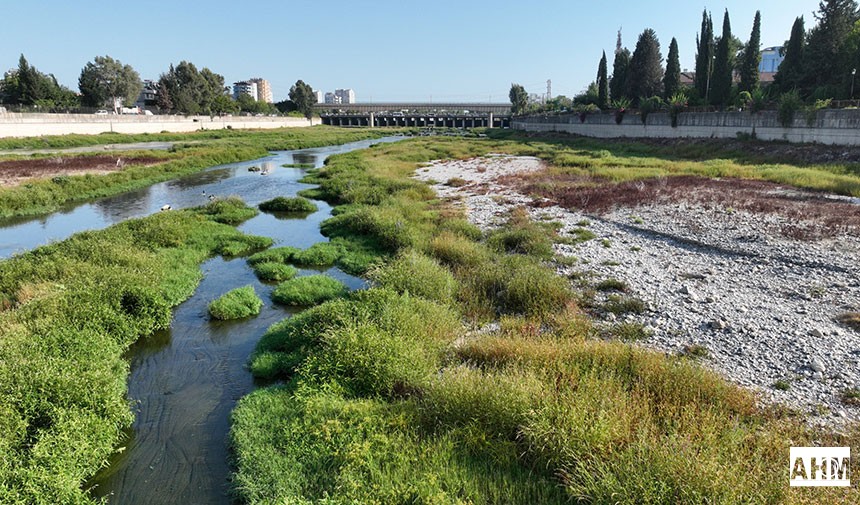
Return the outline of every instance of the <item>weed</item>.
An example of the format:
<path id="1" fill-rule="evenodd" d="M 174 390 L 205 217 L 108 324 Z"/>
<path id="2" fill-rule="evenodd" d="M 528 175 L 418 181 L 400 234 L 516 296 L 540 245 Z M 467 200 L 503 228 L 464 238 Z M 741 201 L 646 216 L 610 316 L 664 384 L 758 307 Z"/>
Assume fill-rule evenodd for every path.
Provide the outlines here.
<path id="1" fill-rule="evenodd" d="M 329 266 L 335 264 L 341 255 L 342 251 L 337 245 L 329 242 L 321 242 L 315 244 L 304 250 L 299 251 L 293 254 L 291 259 L 296 265 L 313 266 Z"/>
<path id="2" fill-rule="evenodd" d="M 315 212 L 319 209 L 314 203 L 307 199 L 302 197 L 276 197 L 276 198 L 263 202 L 259 204 L 259 209 L 268 212 L 281 212 L 304 213 L 310 213 Z"/>
<path id="3" fill-rule="evenodd" d="M 254 291 L 253 287 L 249 285 L 229 291 L 209 304 L 208 311 L 212 318 L 222 320 L 239 319 L 259 314 L 262 307 L 263 303 Z"/>
<path id="4" fill-rule="evenodd" d="M 454 177 L 447 180 L 445 184 L 446 185 L 451 187 L 458 188 L 467 185 L 469 182 L 462 178 L 456 177 Z"/>
<path id="5" fill-rule="evenodd" d="M 276 302 L 284 305 L 301 306 L 308 306 L 317 304 L 327 300 L 345 295 L 348 290 L 343 283 L 325 275 L 312 275 L 288 280 L 278 285 L 272 294 L 272 299 Z"/>
<path id="6" fill-rule="evenodd" d="M 613 278 L 609 278 L 611 279 L 606 279 L 598 283 L 595 287 L 598 291 L 612 291 L 627 292 L 629 288 L 627 284 L 623 281 Z"/>
<path id="7" fill-rule="evenodd" d="M 643 314 L 646 310 L 646 306 L 644 302 L 637 298 L 626 296 L 610 295 L 602 308 L 606 311 L 617 315 L 628 314 Z"/>
<path id="8" fill-rule="evenodd" d="M 612 326 L 610 330 L 610 335 L 627 342 L 646 340 L 652 333 L 644 326 L 639 323 L 632 323 L 626 322 Z"/>
<path id="9" fill-rule="evenodd" d="M 611 241 L 608 239 L 602 239 L 601 242 L 602 247 L 607 248 L 611 248 Z"/>
<path id="10" fill-rule="evenodd" d="M 267 281 L 282 281 L 293 278 L 297 275 L 298 271 L 295 267 L 283 263 L 268 261 L 270 262 L 258 262 L 253 265 L 253 270 L 255 274 L 260 280 Z"/>
<path id="11" fill-rule="evenodd" d="M 216 222 L 233 225 L 237 225 L 257 215 L 258 211 L 248 206 L 239 197 L 230 197 L 223 199 L 217 199 L 196 210 L 202 215 L 204 215 Z"/>
<path id="12" fill-rule="evenodd" d="M 777 380 L 773 385 L 773 388 L 782 391 L 786 391 L 790 390 L 791 386 L 791 385 L 790 381 L 783 379 L 779 379 L 781 380 Z"/>
<path id="13" fill-rule="evenodd" d="M 407 293 L 443 303 L 452 303 L 458 290 L 458 283 L 450 272 L 434 260 L 415 251 L 411 250 L 402 253 L 393 261 L 378 267 L 368 273 L 369 278 L 373 280 L 383 287 L 387 287 L 401 293 Z"/>
<path id="14" fill-rule="evenodd" d="M 699 344 L 689 344 L 684 347 L 683 351 L 683 355 L 693 358 L 703 358 L 708 357 L 710 353 L 707 347 L 703 345 Z"/>
<path id="15" fill-rule="evenodd" d="M 284 247 L 272 248 L 254 254 L 247 259 L 248 264 L 252 266 L 262 263 L 267 263 L 271 262 L 278 263 L 289 263 L 295 254 L 301 251 L 300 249 L 289 246 Z"/>
<path id="16" fill-rule="evenodd" d="M 860 405 L 860 389 L 856 388 L 849 388 L 842 390 L 841 395 L 842 402 L 847 405 L 857 406 Z"/>

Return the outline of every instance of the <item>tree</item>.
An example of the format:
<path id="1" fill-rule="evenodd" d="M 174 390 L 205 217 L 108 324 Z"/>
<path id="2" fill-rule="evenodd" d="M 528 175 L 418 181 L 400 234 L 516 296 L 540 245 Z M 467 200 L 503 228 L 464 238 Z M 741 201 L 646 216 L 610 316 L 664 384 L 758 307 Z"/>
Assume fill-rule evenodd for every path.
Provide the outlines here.
<path id="1" fill-rule="evenodd" d="M 174 107 L 167 84 L 164 82 L 160 81 L 157 88 L 156 95 L 156 102 L 159 109 L 165 111 L 170 111 L 174 110 Z"/>
<path id="2" fill-rule="evenodd" d="M 301 80 L 297 80 L 290 90 L 289 95 L 290 100 L 295 104 L 297 110 L 303 114 L 307 119 L 311 119 L 313 112 L 313 107 L 317 100 L 312 88 L 312 87 Z"/>
<path id="3" fill-rule="evenodd" d="M 732 38 L 729 15 L 728 10 L 726 9 L 723 22 L 722 33 L 716 48 L 712 77 L 712 81 L 709 99 L 712 105 L 723 107 L 729 102 L 732 84 L 732 66 L 730 58 L 730 46 Z"/>
<path id="4" fill-rule="evenodd" d="M 802 80 L 802 85 L 808 93 L 814 92 L 818 95 L 847 96 L 848 84 L 851 80 L 851 72 L 857 65 L 857 55 L 852 53 L 850 46 L 846 44 L 858 18 L 858 6 L 855 0 L 824 0 L 819 3 L 819 11 L 815 14 L 818 24 L 809 32 L 804 57 L 804 74 Z"/>
<path id="5" fill-rule="evenodd" d="M 696 59 L 694 87 L 701 99 L 706 101 L 709 94 L 711 74 L 713 66 L 714 49 L 713 28 L 711 17 L 707 10 L 704 10 L 700 34 L 697 40 L 697 52 Z"/>
<path id="6" fill-rule="evenodd" d="M 203 113 L 210 114 L 217 113 L 224 102 L 218 97 L 225 95 L 224 78 L 205 67 L 199 72 L 193 63 L 183 61 L 174 67 L 171 63 L 168 71 L 160 76 L 157 97 L 160 105 L 170 105 L 172 110 L 185 114 L 196 114 Z"/>
<path id="7" fill-rule="evenodd" d="M 674 36 L 671 41 L 667 61 L 666 70 L 663 81 L 664 97 L 668 100 L 678 92 L 680 88 L 680 73 L 681 69 L 680 65 L 678 44 Z"/>
<path id="8" fill-rule="evenodd" d="M 784 58 L 778 69 L 777 73 L 774 77 L 774 87 L 781 92 L 786 92 L 800 87 L 803 75 L 804 63 L 805 35 L 804 20 L 802 16 L 796 19 L 792 27 L 790 38 L 786 43 L 783 50 Z"/>
<path id="9" fill-rule="evenodd" d="M 662 94 L 662 81 L 663 77 L 662 58 L 659 41 L 653 29 L 648 28 L 643 31 L 639 38 L 630 63 L 627 85 L 629 95 L 636 104 L 640 98 L 646 98 Z"/>
<path id="10" fill-rule="evenodd" d="M 87 106 L 100 107 L 107 104 L 115 110 L 120 106 L 126 103 L 132 103 L 137 100 L 143 86 L 138 73 L 129 65 L 125 65 L 109 56 L 96 56 L 92 62 L 88 62 L 83 68 L 78 81 L 83 101 Z"/>
<path id="11" fill-rule="evenodd" d="M 756 11 L 752 30 L 750 38 L 744 49 L 743 57 L 740 70 L 740 78 L 739 91 L 744 91 L 751 92 L 759 86 L 759 66 L 761 61 L 760 44 L 760 12 Z"/>
<path id="12" fill-rule="evenodd" d="M 5 103 L 12 103 L 24 105 L 34 105 L 44 109 L 65 108 L 79 105 L 77 96 L 69 89 L 59 84 L 53 75 L 43 73 L 31 66 L 22 53 L 19 59 L 18 69 L 10 72 L 4 77 L 2 88 Z"/>
<path id="13" fill-rule="evenodd" d="M 613 67 L 613 74 L 610 80 L 610 96 L 613 101 L 626 97 L 627 93 L 626 86 L 630 61 L 630 51 L 626 48 L 616 51 Z"/>
<path id="14" fill-rule="evenodd" d="M 600 60 L 598 68 L 597 80 L 598 94 L 598 101 L 597 106 L 602 109 L 607 108 L 609 101 L 609 86 L 607 72 L 607 59 L 604 51 Z"/>
<path id="15" fill-rule="evenodd" d="M 514 115 L 524 113 L 528 105 L 528 96 L 524 87 L 518 84 L 512 83 L 509 93 L 509 98 L 512 105 L 511 110 Z"/>

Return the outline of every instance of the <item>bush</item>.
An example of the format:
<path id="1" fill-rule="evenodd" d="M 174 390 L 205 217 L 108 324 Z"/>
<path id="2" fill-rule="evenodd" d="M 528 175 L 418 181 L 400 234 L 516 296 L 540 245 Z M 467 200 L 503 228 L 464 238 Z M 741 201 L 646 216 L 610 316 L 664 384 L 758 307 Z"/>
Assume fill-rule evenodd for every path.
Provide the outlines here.
<path id="1" fill-rule="evenodd" d="M 325 275 L 313 275 L 292 279 L 284 282 L 277 286 L 272 295 L 274 301 L 281 304 L 296 306 L 310 306 L 347 294 L 347 288 L 343 283 Z"/>
<path id="2" fill-rule="evenodd" d="M 197 212 L 216 222 L 232 225 L 237 225 L 256 216 L 258 212 L 256 209 L 249 207 L 238 197 L 227 197 L 229 198 L 215 200 L 204 206 L 197 209 Z"/>
<path id="3" fill-rule="evenodd" d="M 263 304 L 262 300 L 256 295 L 253 287 L 249 285 L 229 291 L 217 299 L 210 303 L 208 309 L 210 314 L 214 319 L 223 320 L 238 319 L 259 314 Z"/>
<path id="4" fill-rule="evenodd" d="M 245 235 L 238 237 L 233 237 L 222 240 L 216 248 L 216 252 L 221 255 L 227 257 L 233 257 L 248 254 L 272 246 L 273 240 L 269 237 Z"/>
<path id="5" fill-rule="evenodd" d="M 322 242 L 313 245 L 307 249 L 297 252 L 292 255 L 292 260 L 296 265 L 317 266 L 329 266 L 334 264 L 340 258 L 342 251 L 339 247 L 331 243 Z"/>
<path id="6" fill-rule="evenodd" d="M 295 254 L 301 251 L 299 248 L 288 246 L 284 247 L 274 248 L 259 252 L 249 257 L 246 261 L 252 266 L 261 263 L 267 262 L 286 263 L 290 262 Z"/>
<path id="7" fill-rule="evenodd" d="M 428 247 L 428 251 L 432 256 L 449 265 L 454 266 L 466 266 L 475 265 L 487 261 L 490 253 L 484 246 L 464 237 L 455 234 L 449 231 L 443 231 L 432 239 Z"/>
<path id="8" fill-rule="evenodd" d="M 298 271 L 295 267 L 286 264 L 274 262 L 262 262 L 253 265 L 253 269 L 258 278 L 264 281 L 282 281 L 293 278 L 297 275 Z"/>
<path id="9" fill-rule="evenodd" d="M 314 203 L 307 199 L 302 197 L 295 197 L 291 198 L 279 196 L 273 199 L 263 202 L 259 204 L 259 209 L 268 212 L 284 212 L 307 213 L 317 212 L 318 208 Z"/>
<path id="10" fill-rule="evenodd" d="M 399 255 L 396 260 L 373 270 L 369 273 L 369 277 L 384 287 L 390 288 L 401 293 L 407 293 L 443 303 L 452 303 L 457 291 L 457 282 L 449 271 L 434 260 L 414 250 L 410 250 Z"/>
<path id="11" fill-rule="evenodd" d="M 660 111 L 665 105 L 662 99 L 658 96 L 653 96 L 649 98 L 640 98 L 639 108 L 640 110 L 640 117 L 643 125 L 646 124 L 647 116 L 652 112 Z"/>
<path id="12" fill-rule="evenodd" d="M 779 123 L 785 128 L 788 128 L 792 126 L 794 119 L 795 113 L 803 107 L 803 101 L 797 89 L 781 94 L 778 100 L 778 107 L 777 114 Z"/>

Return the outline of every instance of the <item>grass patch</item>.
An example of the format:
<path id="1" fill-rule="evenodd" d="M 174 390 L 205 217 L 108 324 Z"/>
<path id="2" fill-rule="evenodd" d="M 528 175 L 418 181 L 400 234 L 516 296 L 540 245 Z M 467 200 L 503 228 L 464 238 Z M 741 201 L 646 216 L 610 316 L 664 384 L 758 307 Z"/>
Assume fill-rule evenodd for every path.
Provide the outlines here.
<path id="1" fill-rule="evenodd" d="M 450 187 L 459 188 L 457 187 L 462 187 L 468 184 L 468 183 L 469 182 L 462 178 L 457 177 L 453 177 L 448 179 L 445 184 L 446 185 Z"/>
<path id="2" fill-rule="evenodd" d="M 298 271 L 295 267 L 282 263 L 271 261 L 255 263 L 252 268 L 255 274 L 260 280 L 267 281 L 282 281 L 290 279 L 296 276 Z"/>
<path id="3" fill-rule="evenodd" d="M 398 292 L 418 296 L 443 303 L 453 303 L 458 290 L 458 284 L 452 273 L 431 258 L 413 250 L 409 250 L 399 255 L 396 259 L 369 272 L 369 278 L 384 287 L 390 288 Z"/>
<path id="4" fill-rule="evenodd" d="M 315 168 L 313 163 L 293 163 L 291 164 L 282 164 L 281 166 L 285 168 L 311 169 Z"/>
<path id="5" fill-rule="evenodd" d="M 314 203 L 307 199 L 302 197 L 285 197 L 279 196 L 259 204 L 259 209 L 266 212 L 280 212 L 303 213 L 311 213 L 315 212 L 319 209 Z"/>
<path id="6" fill-rule="evenodd" d="M 336 244 L 329 242 L 321 242 L 313 245 L 306 249 L 294 253 L 291 260 L 297 265 L 308 266 L 330 266 L 336 264 L 342 253 L 341 248 Z"/>
<path id="7" fill-rule="evenodd" d="M 781 380 L 777 380 L 773 385 L 773 388 L 782 391 L 786 391 L 790 390 L 791 386 L 791 385 L 790 381 L 783 379 L 779 379 Z"/>
<path id="8" fill-rule="evenodd" d="M 325 275 L 312 275 L 288 280 L 278 285 L 272 294 L 272 299 L 277 303 L 295 306 L 311 306 L 346 294 L 347 288 L 343 283 Z"/>
<path id="9" fill-rule="evenodd" d="M 602 281 L 595 285 L 595 289 L 599 291 L 610 291 L 627 292 L 629 288 L 626 282 L 616 279 L 612 278 L 610 279 L 606 279 Z"/>
<path id="10" fill-rule="evenodd" d="M 700 358 L 705 358 L 709 356 L 710 352 L 706 346 L 699 344 L 691 344 L 685 346 L 682 353 L 685 357 L 686 356 L 697 359 Z"/>
<path id="11" fill-rule="evenodd" d="M 609 295 L 607 302 L 603 305 L 603 309 L 608 312 L 616 315 L 631 314 L 643 314 L 646 310 L 646 305 L 642 300 L 633 297 L 616 295 Z"/>
<path id="12" fill-rule="evenodd" d="M 240 319 L 254 315 L 258 315 L 263 304 L 262 300 L 256 295 L 253 286 L 250 285 L 229 291 L 209 304 L 208 309 L 210 316 L 215 319 L 224 320 Z"/>
<path id="13" fill-rule="evenodd" d="M 295 254 L 302 250 L 298 248 L 289 246 L 273 248 L 254 254 L 247 259 L 248 263 L 253 266 L 259 263 L 271 262 L 280 263 L 289 263 Z"/>
<path id="14" fill-rule="evenodd" d="M 217 199 L 198 209 L 199 213 L 208 217 L 216 222 L 233 225 L 237 225 L 256 216 L 258 211 L 244 203 L 240 198 L 233 196 L 223 199 Z"/>
<path id="15" fill-rule="evenodd" d="M 623 341 L 628 342 L 642 341 L 650 337 L 651 333 L 646 327 L 639 323 L 626 323 L 615 324 L 610 330 L 610 335 Z"/>
<path id="16" fill-rule="evenodd" d="M 847 313 L 840 315 L 837 319 L 839 322 L 857 331 L 860 331 L 860 313 L 853 312 L 851 313 Z"/>

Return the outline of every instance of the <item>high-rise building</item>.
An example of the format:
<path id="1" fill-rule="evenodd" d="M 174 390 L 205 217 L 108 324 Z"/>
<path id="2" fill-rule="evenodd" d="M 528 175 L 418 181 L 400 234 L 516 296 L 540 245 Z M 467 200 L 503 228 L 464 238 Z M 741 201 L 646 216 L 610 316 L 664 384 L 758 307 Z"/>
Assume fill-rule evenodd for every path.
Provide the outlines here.
<path id="1" fill-rule="evenodd" d="M 336 103 L 347 104 L 351 104 L 355 103 L 355 92 L 351 89 L 336 89 L 334 94 L 340 98 L 340 101 Z"/>
<path id="2" fill-rule="evenodd" d="M 323 103 L 323 95 L 321 91 L 317 90 L 313 90 L 314 95 L 316 99 L 316 103 Z"/>
<path id="3" fill-rule="evenodd" d="M 325 93 L 324 102 L 326 104 L 341 104 L 340 97 L 331 92 L 327 92 Z"/>
<path id="4" fill-rule="evenodd" d="M 268 103 L 273 103 L 273 96 L 270 84 L 267 80 L 257 77 L 249 79 L 249 82 L 255 83 L 257 86 L 257 100 L 262 101 Z"/>
<path id="5" fill-rule="evenodd" d="M 248 95 L 254 99 L 254 100 L 258 100 L 258 90 L 256 82 L 246 81 L 241 81 L 233 83 L 233 98 L 237 100 L 239 96 L 243 94 Z"/>

